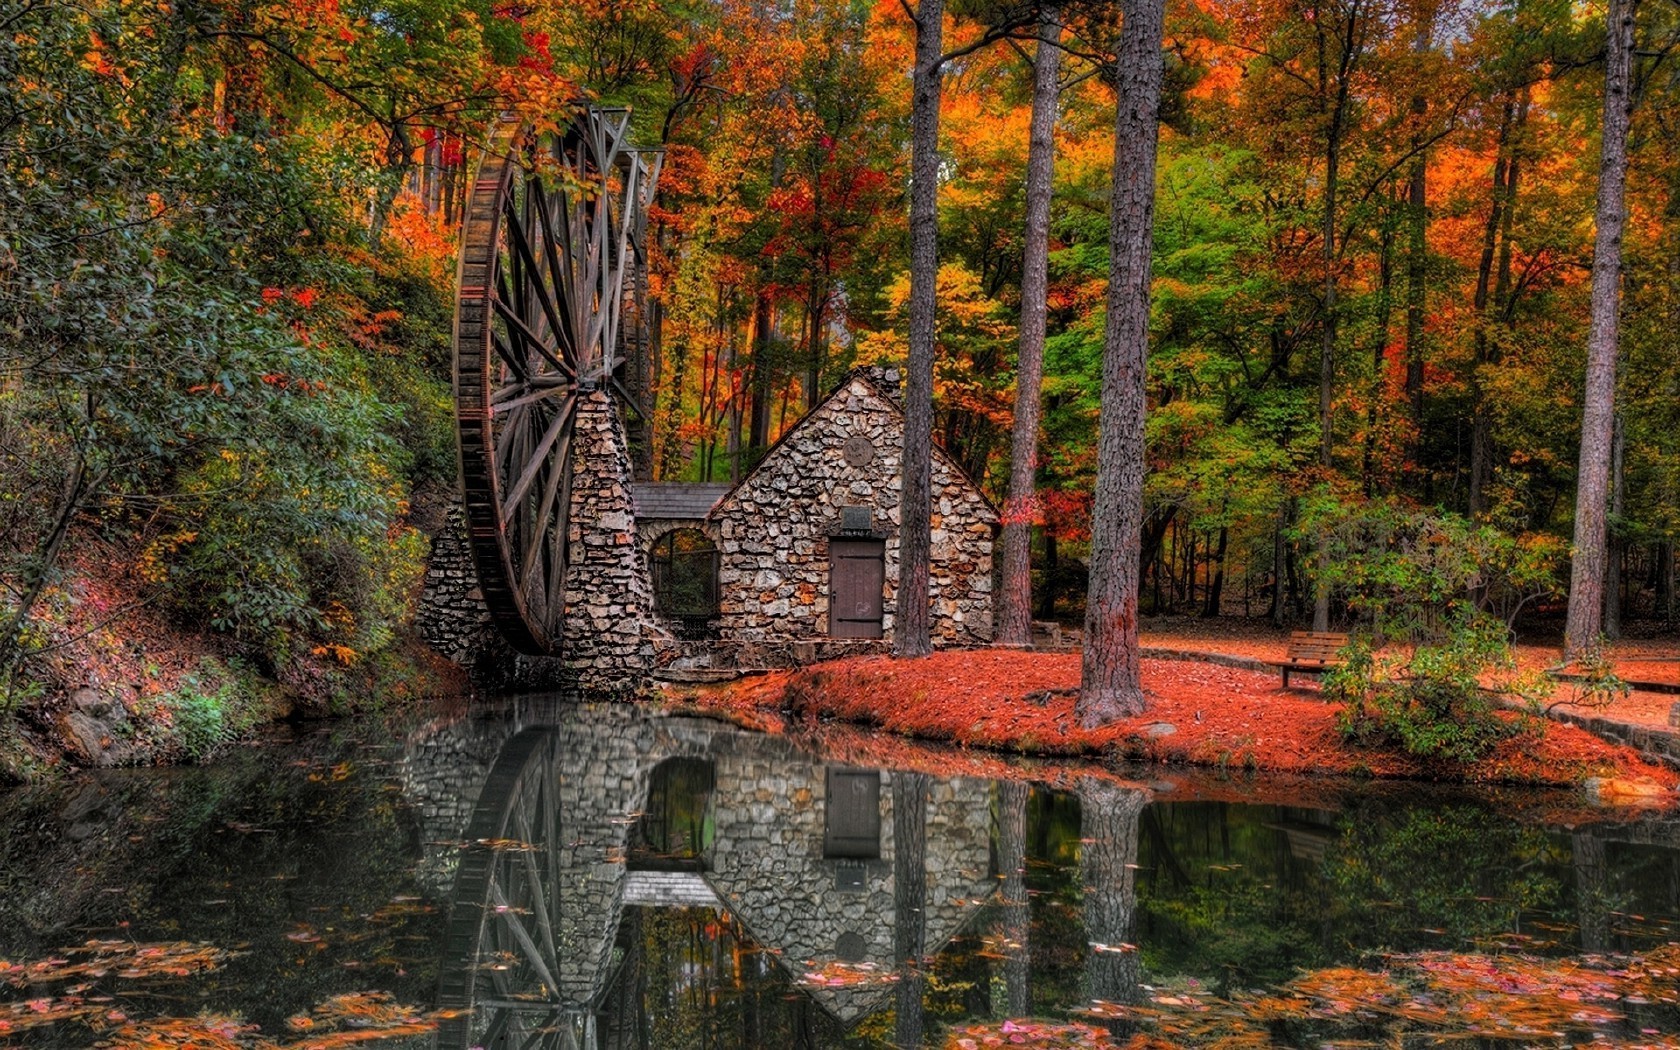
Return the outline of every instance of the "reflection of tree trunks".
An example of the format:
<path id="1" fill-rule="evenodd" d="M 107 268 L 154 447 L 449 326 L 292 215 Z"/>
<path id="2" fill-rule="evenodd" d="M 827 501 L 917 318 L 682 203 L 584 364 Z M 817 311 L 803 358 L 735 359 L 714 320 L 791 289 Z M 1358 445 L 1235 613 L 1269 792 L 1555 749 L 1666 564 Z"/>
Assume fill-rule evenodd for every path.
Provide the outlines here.
<path id="1" fill-rule="evenodd" d="M 1007 1012 L 1010 1017 L 1024 1017 L 1030 1013 L 1029 963 L 1030 959 L 1030 920 L 1027 893 L 1024 881 L 1026 818 L 1026 809 L 1030 788 L 1026 783 L 1006 780 L 998 785 L 998 863 L 1001 885 L 1000 931 L 1003 943 L 1003 970 L 1006 989 Z"/>
<path id="2" fill-rule="evenodd" d="M 904 773 L 893 776 L 893 848 L 894 856 L 895 950 L 900 978 L 896 990 L 895 1046 L 903 1050 L 914 1050 L 924 1044 L 923 994 L 926 980 L 921 964 L 926 953 L 926 816 L 930 778 L 923 773 Z"/>
<path id="3" fill-rule="evenodd" d="M 1086 998 L 1117 1004 L 1128 1004 L 1136 1000 L 1141 975 L 1140 960 L 1136 950 L 1112 950 L 1132 941 L 1136 899 L 1135 877 L 1141 815 L 1148 801 L 1147 793 L 1088 777 L 1080 782 L 1082 911 L 1086 937 L 1092 942 L 1110 947 L 1108 951 L 1091 950 L 1085 970 Z M 1116 1021 L 1109 1028 L 1118 1037 L 1130 1035 L 1130 1022 Z"/>
<path id="4" fill-rule="evenodd" d="M 1608 870 L 1603 839 L 1588 833 L 1578 833 L 1572 836 L 1573 861 L 1582 950 L 1586 952 L 1606 952 L 1610 946 L 1610 927 Z"/>

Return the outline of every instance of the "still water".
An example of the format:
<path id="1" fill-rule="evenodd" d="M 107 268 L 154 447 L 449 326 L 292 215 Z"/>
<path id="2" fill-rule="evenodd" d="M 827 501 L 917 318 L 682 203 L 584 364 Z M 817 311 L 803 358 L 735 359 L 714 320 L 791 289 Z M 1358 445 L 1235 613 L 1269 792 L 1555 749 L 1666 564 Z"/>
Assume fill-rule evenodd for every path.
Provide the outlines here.
<path id="1" fill-rule="evenodd" d="M 103 771 L 64 785 L 0 793 L 0 1046 L 496 1046 L 681 1048 L 1120 1045 L 1142 1030 L 1182 1044 L 1424 1045 L 1432 1033 L 1505 1045 L 1670 1045 L 1680 1026 L 1680 918 L 1680 820 L 1659 815 L 1587 822 L 1568 799 L 1511 813 L 1499 798 L 1413 787 L 1312 784 L 1296 797 L 1266 781 L 1229 781 L 1225 798 L 1266 797 L 1270 804 L 1199 800 L 1106 773 L 1041 784 L 953 776 L 866 767 L 825 756 L 816 746 L 635 708 L 533 703 L 495 714 L 345 725 L 259 745 L 205 769 Z"/>

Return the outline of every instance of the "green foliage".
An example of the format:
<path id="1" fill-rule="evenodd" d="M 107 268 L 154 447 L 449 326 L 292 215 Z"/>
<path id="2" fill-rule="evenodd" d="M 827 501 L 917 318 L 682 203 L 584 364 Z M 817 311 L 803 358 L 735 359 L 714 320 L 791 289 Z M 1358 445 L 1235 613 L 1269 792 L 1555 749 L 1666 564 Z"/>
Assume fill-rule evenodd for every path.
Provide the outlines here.
<path id="1" fill-rule="evenodd" d="M 249 671 L 237 665 L 231 666 L 206 658 L 197 670 L 183 676 L 175 690 L 159 698 L 157 725 L 166 738 L 159 743 L 193 762 L 205 762 L 226 746 L 248 735 L 262 719 L 262 694 L 252 681 Z"/>
<path id="2" fill-rule="evenodd" d="M 1465 763 L 1477 760 L 1500 741 L 1525 732 L 1543 732 L 1544 720 L 1532 717 L 1551 687 L 1543 675 L 1516 676 L 1505 625 L 1479 613 L 1467 612 L 1436 642 L 1418 644 L 1402 655 L 1377 656 L 1366 639 L 1357 640 L 1342 651 L 1342 664 L 1324 677 L 1324 692 L 1342 706 L 1337 725 L 1344 737 L 1364 746 L 1396 747 L 1418 757 Z M 1511 695 L 1527 703 L 1523 717 L 1506 717 L 1500 698 Z"/>
<path id="3" fill-rule="evenodd" d="M 1565 552 L 1557 538 L 1535 534 L 1512 535 L 1490 525 L 1477 525 L 1460 515 L 1417 508 L 1397 499 L 1342 500 L 1322 490 L 1304 502 L 1296 536 L 1321 544 L 1327 560 L 1320 572 L 1336 594 L 1365 619 L 1378 644 L 1386 640 L 1425 641 L 1439 639 L 1465 625 L 1470 609 L 1494 615 L 1509 626 L 1527 604 L 1560 593 L 1558 569 Z"/>
<path id="4" fill-rule="evenodd" d="M 1321 573 L 1353 611 L 1366 618 L 1366 631 L 1342 653 L 1343 664 L 1324 678 L 1325 693 L 1343 705 L 1337 722 L 1344 736 L 1366 746 L 1396 747 L 1415 756 L 1458 762 L 1474 762 L 1500 741 L 1522 732 L 1539 732 L 1543 723 L 1528 716 L 1514 719 L 1501 714 L 1503 697 L 1522 700 L 1531 716 L 1550 691 L 1543 675 L 1516 675 L 1507 622 L 1484 610 L 1491 607 L 1512 615 L 1534 597 L 1556 593 L 1556 545 L 1536 537 L 1512 537 L 1490 526 L 1475 526 L 1461 516 L 1415 509 L 1395 500 L 1338 501 L 1321 493 L 1305 503 L 1300 534 L 1315 537 L 1327 555 Z M 1374 651 L 1388 641 L 1403 643 L 1392 650 Z"/>

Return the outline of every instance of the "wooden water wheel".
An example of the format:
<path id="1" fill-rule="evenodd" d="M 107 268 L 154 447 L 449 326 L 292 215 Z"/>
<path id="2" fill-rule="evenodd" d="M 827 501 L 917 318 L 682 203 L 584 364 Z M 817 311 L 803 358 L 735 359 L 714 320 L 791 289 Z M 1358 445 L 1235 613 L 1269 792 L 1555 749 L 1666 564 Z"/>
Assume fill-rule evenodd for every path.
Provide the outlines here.
<path id="1" fill-rule="evenodd" d="M 473 183 L 462 229 L 455 331 L 455 393 L 465 515 L 480 586 L 493 621 L 514 649 L 532 655 L 554 654 L 562 639 L 576 420 L 581 395 L 614 382 L 621 313 L 657 166 L 627 144 L 628 111 L 589 107 L 555 131 L 538 132 L 511 119 L 499 123 Z"/>

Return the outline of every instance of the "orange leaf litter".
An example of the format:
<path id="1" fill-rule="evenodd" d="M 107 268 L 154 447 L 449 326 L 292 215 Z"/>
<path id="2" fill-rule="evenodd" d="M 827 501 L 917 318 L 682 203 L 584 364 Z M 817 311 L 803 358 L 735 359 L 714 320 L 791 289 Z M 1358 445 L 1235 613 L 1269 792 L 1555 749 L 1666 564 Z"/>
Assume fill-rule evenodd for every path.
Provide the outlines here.
<path id="1" fill-rule="evenodd" d="M 694 701 L 703 708 L 732 713 L 751 723 L 755 712 L 788 711 L 797 719 L 829 718 L 877 727 L 895 734 L 977 748 L 1059 757 L 1107 757 L 1241 769 L 1500 783 L 1568 785 L 1596 775 L 1651 781 L 1673 791 L 1680 783 L 1680 773 L 1643 761 L 1637 753 L 1571 726 L 1547 723 L 1543 737 L 1520 736 L 1504 742 L 1476 764 L 1461 769 L 1388 751 L 1356 748 L 1342 741 L 1335 727 L 1337 707 L 1322 700 L 1314 687 L 1282 689 L 1276 675 L 1192 661 L 1143 659 L 1142 681 L 1149 706 L 1144 714 L 1091 732 L 1079 728 L 1074 708 L 1081 667 L 1078 654 L 1000 649 L 945 651 L 911 661 L 871 655 L 770 673 L 699 691 Z"/>

